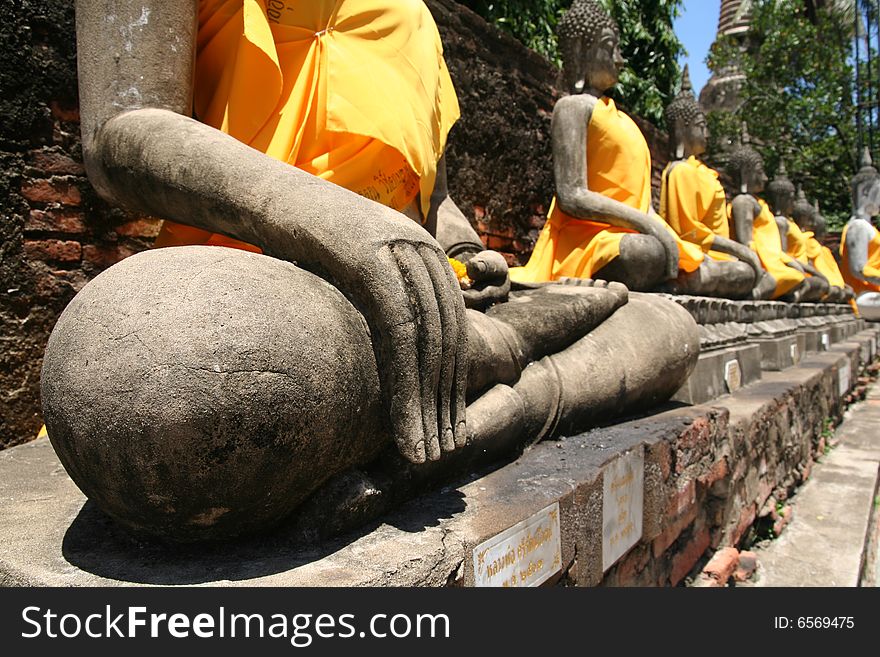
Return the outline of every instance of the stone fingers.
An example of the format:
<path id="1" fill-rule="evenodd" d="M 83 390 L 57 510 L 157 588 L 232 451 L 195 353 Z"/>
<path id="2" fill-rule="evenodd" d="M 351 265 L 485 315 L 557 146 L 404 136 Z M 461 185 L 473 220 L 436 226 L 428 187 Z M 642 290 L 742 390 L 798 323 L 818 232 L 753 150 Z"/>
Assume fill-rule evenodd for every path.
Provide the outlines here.
<path id="1" fill-rule="evenodd" d="M 415 313 L 417 332 L 416 346 L 417 356 L 419 401 L 427 460 L 438 460 L 441 454 L 440 439 L 442 432 L 438 419 L 437 391 L 440 380 L 443 350 L 443 322 L 434 283 L 430 276 L 425 262 L 415 246 L 403 242 L 393 245 L 392 250 L 405 283 L 411 304 Z"/>
<path id="2" fill-rule="evenodd" d="M 420 393 L 418 341 L 418 322 L 415 309 L 411 307 L 411 302 L 403 309 L 407 316 L 401 320 L 401 300 L 411 300 L 408 284 L 399 268 L 398 259 L 388 246 L 378 252 L 376 259 L 380 270 L 384 272 L 382 285 L 374 285 L 375 303 L 372 313 L 380 335 L 378 346 L 379 373 L 395 441 L 402 456 L 414 463 L 423 463 L 427 459 Z"/>
<path id="3" fill-rule="evenodd" d="M 455 449 L 455 419 L 457 412 L 455 405 L 455 385 L 456 351 L 463 336 L 467 333 L 459 322 L 456 310 L 458 284 L 449 267 L 444 265 L 439 254 L 433 249 L 427 246 L 420 246 L 419 251 L 428 271 L 436 293 L 442 327 L 442 360 L 438 387 L 436 391 L 441 448 L 445 453 Z"/>

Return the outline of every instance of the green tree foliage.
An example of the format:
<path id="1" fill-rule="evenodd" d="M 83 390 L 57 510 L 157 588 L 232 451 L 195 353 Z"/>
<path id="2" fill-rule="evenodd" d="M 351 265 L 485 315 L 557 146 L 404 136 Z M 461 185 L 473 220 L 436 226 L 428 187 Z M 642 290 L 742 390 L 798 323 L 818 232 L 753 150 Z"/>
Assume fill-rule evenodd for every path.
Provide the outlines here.
<path id="1" fill-rule="evenodd" d="M 847 18 L 831 5 L 806 11 L 804 2 L 796 0 L 755 0 L 749 42 L 723 41 L 715 45 L 710 56 L 710 66 L 716 71 L 735 64 L 746 77 L 739 91 L 740 107 L 733 113 L 713 112 L 709 119 L 714 143 L 720 146 L 737 140 L 743 122 L 747 125 L 753 144 L 764 156 L 768 172 L 776 171 L 780 157 L 784 158 L 789 177 L 803 187 L 809 198 L 818 198 L 830 227 L 839 227 L 850 215 L 849 179 L 856 169 L 856 136 L 850 28 Z"/>
<path id="2" fill-rule="evenodd" d="M 671 24 L 684 0 L 598 0 L 617 21 L 621 32 L 621 51 L 627 62 L 619 83 L 610 95 L 629 111 L 662 127 L 663 108 L 674 96 L 681 75 L 678 59 L 685 50 L 673 31 Z M 523 43 L 559 65 L 560 61 L 555 31 L 561 15 L 571 4 L 571 0 L 461 0 L 462 3 L 511 34 Z"/>

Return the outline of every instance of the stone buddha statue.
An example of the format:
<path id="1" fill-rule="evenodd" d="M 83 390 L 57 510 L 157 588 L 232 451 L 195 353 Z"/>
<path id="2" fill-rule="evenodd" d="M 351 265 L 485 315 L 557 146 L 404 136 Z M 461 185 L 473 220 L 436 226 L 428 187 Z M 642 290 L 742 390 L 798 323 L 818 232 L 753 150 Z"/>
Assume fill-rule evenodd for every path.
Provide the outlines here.
<path id="1" fill-rule="evenodd" d="M 717 173 L 698 159 L 706 151 L 708 135 L 705 117 L 692 91 L 688 67 L 685 66 L 680 92 L 667 108 L 665 113 L 670 139 L 671 160 L 662 174 L 660 214 L 681 239 L 699 247 L 704 255 L 703 266 L 713 274 L 709 279 L 718 281 L 716 289 L 702 293 L 738 299 L 751 296 L 756 283 L 766 275 L 754 251 L 730 238 L 726 197 Z"/>
<path id="2" fill-rule="evenodd" d="M 132 256 L 96 277 L 70 302 L 49 339 L 42 376 L 43 408 L 48 434 L 67 471 L 89 498 L 130 528 L 176 540 L 220 538 L 263 528 L 287 514 L 333 475 L 367 463 L 391 444 L 415 467 L 427 460 L 454 465 L 447 452 L 521 446 L 558 432 L 578 431 L 599 419 L 668 400 L 688 376 L 700 349 L 697 327 L 686 311 L 664 298 L 633 296 L 621 284 L 584 280 L 575 285 L 536 285 L 507 296 L 506 267 L 497 254 L 480 252 L 481 244 L 446 192 L 443 146 L 457 109 L 434 22 L 422 1 L 388 0 L 379 13 L 356 2 L 286 3 L 284 12 L 269 12 L 263 0 L 191 0 L 173 3 L 78 0 L 77 27 L 83 151 L 88 177 L 109 202 L 169 221 L 159 248 Z M 474 285 L 469 308 L 445 250 L 464 261 Z M 371 62 L 372 76 L 363 77 L 363 62 Z"/>
<path id="3" fill-rule="evenodd" d="M 839 303 L 847 301 L 852 295 L 851 290 L 846 285 L 841 272 L 832 252 L 817 239 L 826 233 L 826 222 L 819 210 L 818 200 L 813 205 L 808 202 L 802 189 L 798 187 L 796 200 L 793 206 L 791 217 L 795 226 L 789 225 L 788 241 L 790 254 L 809 265 L 817 271 L 828 281 L 829 289 L 827 293 L 821 300 L 826 302 Z"/>
<path id="4" fill-rule="evenodd" d="M 724 287 L 716 267 L 706 264 L 702 249 L 679 238 L 651 207 L 651 159 L 649 147 L 637 125 L 604 93 L 616 84 L 624 61 L 619 50 L 619 35 L 616 23 L 595 0 L 576 0 L 561 20 L 558 27 L 564 83 L 569 95 L 562 97 L 554 107 L 551 126 L 552 151 L 556 193 L 547 219 L 527 265 L 511 270 L 511 279 L 524 282 L 551 281 L 566 277 L 591 277 L 622 282 L 630 289 L 639 291 L 658 290 L 696 294 L 713 294 Z"/>
<path id="5" fill-rule="evenodd" d="M 748 144 L 748 136 L 744 135 L 743 143 L 732 151 L 728 164 L 728 171 L 738 192 L 731 202 L 731 216 L 733 223 L 733 233 L 737 241 L 755 251 L 768 275 L 762 282 L 759 298 L 799 301 L 808 287 L 805 283 L 806 276 L 801 265 L 784 250 L 778 225 L 773 213 L 767 203 L 755 195 L 764 191 L 767 180 L 762 156 Z"/>
<path id="6" fill-rule="evenodd" d="M 873 165 L 869 150 L 865 148 L 862 157 L 860 170 L 852 179 L 853 214 L 844 229 L 841 241 L 841 267 L 844 279 L 854 291 L 859 312 L 863 318 L 874 321 L 880 320 L 880 233 L 870 221 L 880 213 L 880 175 Z"/>
<path id="7" fill-rule="evenodd" d="M 767 187 L 767 198 L 777 226 L 784 251 L 797 262 L 806 275 L 801 301 L 820 301 L 830 292 L 830 285 L 827 278 L 816 269 L 809 260 L 807 253 L 808 249 L 808 241 L 811 236 L 804 233 L 792 218 L 794 212 L 803 213 L 804 208 L 797 205 L 795 195 L 795 187 L 788 177 L 783 160 L 781 160 L 777 174 Z M 806 212 L 812 215 L 812 206 L 807 204 Z"/>

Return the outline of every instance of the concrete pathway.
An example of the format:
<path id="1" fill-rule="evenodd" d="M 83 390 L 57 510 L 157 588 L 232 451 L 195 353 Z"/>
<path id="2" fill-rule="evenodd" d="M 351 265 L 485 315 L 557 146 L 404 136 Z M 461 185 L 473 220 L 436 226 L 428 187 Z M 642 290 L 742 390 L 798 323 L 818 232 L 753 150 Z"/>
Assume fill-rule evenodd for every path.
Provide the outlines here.
<path id="1" fill-rule="evenodd" d="M 757 547 L 758 571 L 754 586 L 780 587 L 815 586 L 858 586 L 861 572 L 867 558 L 867 568 L 874 571 L 880 567 L 875 549 L 868 550 L 866 545 L 870 534 L 876 533 L 876 526 L 869 529 L 872 512 L 877 502 L 880 467 L 880 383 L 875 383 L 870 389 L 866 400 L 853 406 L 847 413 L 836 434 L 838 444 L 814 467 L 812 476 L 792 499 L 794 518 L 779 538 Z M 876 584 L 877 580 L 870 571 L 865 581 Z"/>

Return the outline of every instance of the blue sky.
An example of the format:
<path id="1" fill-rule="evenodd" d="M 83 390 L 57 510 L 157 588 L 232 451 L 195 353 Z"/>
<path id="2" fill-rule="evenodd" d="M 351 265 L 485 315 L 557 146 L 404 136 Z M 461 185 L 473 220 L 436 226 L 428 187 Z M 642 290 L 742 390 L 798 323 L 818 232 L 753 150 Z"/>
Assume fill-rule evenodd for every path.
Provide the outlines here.
<path id="1" fill-rule="evenodd" d="M 705 63 L 705 59 L 716 34 L 719 12 L 721 3 L 717 0 L 685 0 L 681 9 L 681 15 L 674 21 L 674 30 L 688 52 L 680 61 L 681 65 L 689 64 L 690 73 L 695 93 L 698 95 L 710 75 Z"/>

